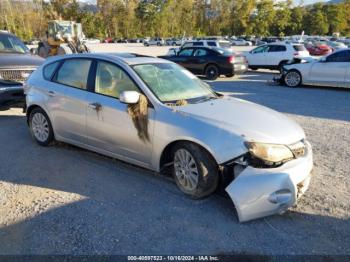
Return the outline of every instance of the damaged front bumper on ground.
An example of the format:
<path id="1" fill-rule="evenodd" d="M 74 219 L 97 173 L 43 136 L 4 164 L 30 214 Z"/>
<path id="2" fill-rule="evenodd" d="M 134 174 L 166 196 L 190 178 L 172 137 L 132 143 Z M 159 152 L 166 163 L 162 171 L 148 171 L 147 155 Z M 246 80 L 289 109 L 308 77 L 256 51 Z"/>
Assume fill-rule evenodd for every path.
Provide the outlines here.
<path id="1" fill-rule="evenodd" d="M 256 168 L 249 166 L 245 167 L 226 188 L 226 190 L 233 202 L 237 211 L 239 221 L 243 222 L 275 214 L 284 212 L 290 207 L 296 204 L 299 197 L 307 190 L 310 181 L 313 164 L 312 149 L 309 143 L 305 142 L 306 148 L 306 152 L 304 156 L 287 162 L 280 166 L 275 168 Z"/>

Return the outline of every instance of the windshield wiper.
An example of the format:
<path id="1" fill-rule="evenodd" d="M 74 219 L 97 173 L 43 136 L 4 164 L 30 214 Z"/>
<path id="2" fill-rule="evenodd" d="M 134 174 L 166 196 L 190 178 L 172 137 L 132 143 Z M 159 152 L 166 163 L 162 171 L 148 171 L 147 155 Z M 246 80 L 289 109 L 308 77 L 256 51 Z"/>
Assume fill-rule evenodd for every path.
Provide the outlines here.
<path id="1" fill-rule="evenodd" d="M 205 102 L 211 100 L 217 99 L 217 97 L 213 96 L 207 96 L 201 99 L 196 101 L 195 103 L 200 103 Z"/>

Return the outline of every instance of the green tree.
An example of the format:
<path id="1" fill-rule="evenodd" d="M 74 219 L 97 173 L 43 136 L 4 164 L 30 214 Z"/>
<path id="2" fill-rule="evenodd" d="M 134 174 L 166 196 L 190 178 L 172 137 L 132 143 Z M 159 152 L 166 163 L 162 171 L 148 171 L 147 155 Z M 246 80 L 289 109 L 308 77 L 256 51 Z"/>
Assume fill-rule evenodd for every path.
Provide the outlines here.
<path id="1" fill-rule="evenodd" d="M 274 8 L 274 2 L 271 0 L 262 0 L 257 3 L 256 9 L 256 13 L 253 16 L 251 20 L 253 24 L 253 33 L 256 35 L 261 36 L 265 36 L 270 35 L 270 28 L 274 20 L 275 14 L 276 12 Z"/>

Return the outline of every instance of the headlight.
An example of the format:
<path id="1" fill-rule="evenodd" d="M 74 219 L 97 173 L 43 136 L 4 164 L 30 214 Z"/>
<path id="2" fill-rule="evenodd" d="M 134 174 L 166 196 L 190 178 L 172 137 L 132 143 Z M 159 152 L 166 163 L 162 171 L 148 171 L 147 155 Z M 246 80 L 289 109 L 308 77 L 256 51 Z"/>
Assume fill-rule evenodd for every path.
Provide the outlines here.
<path id="1" fill-rule="evenodd" d="M 285 145 L 271 144 L 262 143 L 254 142 L 245 142 L 245 145 L 251 154 L 255 157 L 262 160 L 272 163 L 278 163 L 286 161 L 294 158 L 293 154 L 290 149 L 286 146 Z"/>

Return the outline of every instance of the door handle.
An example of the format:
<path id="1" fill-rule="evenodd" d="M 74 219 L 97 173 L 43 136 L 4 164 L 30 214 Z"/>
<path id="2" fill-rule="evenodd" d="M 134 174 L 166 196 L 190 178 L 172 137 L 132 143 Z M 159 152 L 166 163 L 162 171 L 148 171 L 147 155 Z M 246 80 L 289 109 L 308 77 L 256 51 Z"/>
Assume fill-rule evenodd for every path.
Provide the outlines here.
<path id="1" fill-rule="evenodd" d="M 97 111 L 102 107 L 100 103 L 95 102 L 93 103 L 88 104 L 88 107 L 93 109 Z"/>
<path id="2" fill-rule="evenodd" d="M 55 92 L 53 91 L 49 91 L 47 92 L 50 97 L 51 97 L 55 96 Z"/>

